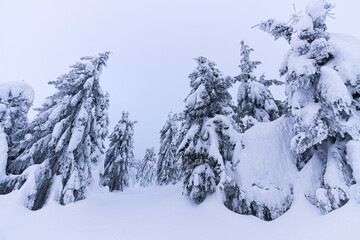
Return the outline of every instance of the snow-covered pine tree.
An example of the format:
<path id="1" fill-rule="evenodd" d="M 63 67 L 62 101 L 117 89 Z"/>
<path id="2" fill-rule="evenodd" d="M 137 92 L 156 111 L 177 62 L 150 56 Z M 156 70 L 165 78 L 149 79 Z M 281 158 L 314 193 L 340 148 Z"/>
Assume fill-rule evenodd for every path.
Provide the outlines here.
<path id="1" fill-rule="evenodd" d="M 156 181 L 157 175 L 157 162 L 156 155 L 154 149 L 155 148 L 150 148 L 146 149 L 145 155 L 139 167 L 138 172 L 137 178 L 140 185 L 140 186 L 145 187 L 153 185 Z"/>
<path id="2" fill-rule="evenodd" d="M 50 196 L 63 205 L 85 198 L 87 189 L 91 183 L 95 185 L 99 184 L 99 164 L 103 164 L 104 146 L 104 141 L 107 134 L 108 120 L 108 94 L 104 93 L 100 85 L 100 75 L 110 54 L 106 52 L 94 57 L 84 57 L 72 67 L 70 72 L 49 83 L 58 90 L 55 94 L 47 98 L 46 102 L 38 109 L 39 113 L 34 120 L 27 128 L 25 138 L 18 146 L 18 151 L 22 154 L 9 164 L 8 171 L 14 174 L 21 174 L 27 176 L 27 180 L 21 189 L 27 196 L 25 205 L 33 210 L 42 208 Z"/>
<path id="3" fill-rule="evenodd" d="M 7 83 L 0 83 L 0 130 L 1 141 L 0 160 L 0 194 L 6 194 L 16 189 L 20 188 L 27 178 L 9 175 L 6 171 L 6 167 L 13 158 L 11 149 L 18 144 L 21 139 L 20 133 L 27 127 L 28 123 L 27 113 L 32 105 L 34 97 L 34 93 L 32 87 L 23 82 L 11 82 Z"/>
<path id="4" fill-rule="evenodd" d="M 123 191 L 125 187 L 129 187 L 129 178 L 130 180 L 129 172 L 132 165 L 135 160 L 133 150 L 133 145 L 134 125 L 137 121 L 130 121 L 128 112 L 123 111 L 121 118 L 115 127 L 114 130 L 110 136 L 110 143 L 109 148 L 106 152 L 105 162 L 104 169 L 105 167 L 104 173 L 102 176 L 102 186 L 109 186 L 110 191 L 118 190 Z"/>
<path id="5" fill-rule="evenodd" d="M 235 111 L 236 115 L 235 118 L 240 125 L 242 132 L 248 129 L 258 122 L 272 121 L 279 117 L 279 109 L 276 101 L 272 95 L 268 87 L 272 85 L 279 85 L 284 84 L 280 81 L 276 80 L 266 80 L 263 74 L 259 79 L 254 75 L 254 71 L 261 62 L 259 61 L 250 61 L 250 54 L 253 50 L 241 40 L 241 52 L 240 50 L 241 58 L 239 68 L 241 69 L 241 73 L 233 79 L 236 82 L 240 82 L 237 98 L 238 104 Z"/>
<path id="6" fill-rule="evenodd" d="M 179 167 L 178 161 L 176 140 L 178 130 L 176 120 L 174 116 L 170 113 L 167 120 L 165 124 L 160 132 L 160 147 L 158 155 L 157 176 L 157 183 L 160 185 L 165 185 L 170 183 L 175 184 L 179 179 L 180 172 Z"/>
<path id="7" fill-rule="evenodd" d="M 319 167 L 310 172 L 318 173 L 319 177 L 311 176 L 314 178 L 312 190 L 308 190 L 304 193 L 310 201 L 321 209 L 325 213 L 344 205 L 352 194 L 350 186 L 355 183 L 360 183 L 360 158 L 351 153 L 357 152 L 360 147 L 360 89 L 359 85 L 360 77 L 360 71 L 355 62 L 360 60 L 360 44 L 358 40 L 327 32 L 326 18 L 331 15 L 330 11 L 335 6 L 323 0 L 315 0 L 308 4 L 303 16 L 289 23 L 281 23 L 271 19 L 260 24 L 260 29 L 271 34 L 275 38 L 284 37 L 289 43 L 291 48 L 286 55 L 284 63 L 280 70 L 281 75 L 285 75 L 287 99 L 291 109 L 293 128 L 292 148 L 297 154 L 297 165 L 300 170 L 306 165 Z"/>
<path id="8" fill-rule="evenodd" d="M 180 136 L 181 142 L 178 151 L 182 167 L 182 173 L 184 180 L 184 194 L 188 195 L 198 203 L 203 202 L 207 195 L 214 192 L 218 186 L 221 190 L 222 183 L 228 180 L 226 173 L 225 166 L 232 160 L 232 151 L 236 142 L 232 137 L 235 131 L 230 120 L 233 114 L 231 102 L 231 96 L 227 90 L 233 85 L 231 77 L 224 77 L 220 71 L 216 68 L 216 64 L 203 57 L 199 57 L 195 59 L 198 65 L 194 71 L 189 77 L 190 81 L 191 92 L 185 100 L 185 109 L 181 114 L 182 125 L 180 131 Z"/>

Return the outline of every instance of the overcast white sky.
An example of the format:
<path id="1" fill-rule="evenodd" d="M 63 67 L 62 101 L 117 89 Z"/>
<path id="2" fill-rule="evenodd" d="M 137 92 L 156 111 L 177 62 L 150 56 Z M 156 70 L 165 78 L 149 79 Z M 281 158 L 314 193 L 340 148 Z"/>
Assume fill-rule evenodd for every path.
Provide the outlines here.
<path id="1" fill-rule="evenodd" d="M 253 59 L 261 60 L 263 64 L 259 69 L 259 74 L 266 72 L 268 77 L 277 77 L 279 65 L 288 46 L 282 39 L 274 43 L 271 37 L 257 29 L 250 29 L 253 25 L 272 17 L 286 21 L 293 10 L 293 2 L 298 10 L 303 10 L 307 2 L 303 0 L 216 0 L 99 0 L 61 0 L 57 1 L 45 0 L 0 0 L 0 81 L 16 81 L 23 80 L 32 85 L 35 92 L 35 107 L 41 105 L 45 98 L 54 92 L 53 86 L 47 86 L 48 81 L 53 80 L 68 71 L 68 66 L 73 64 L 82 56 L 95 54 L 99 52 L 109 51 L 113 52 L 101 79 L 103 88 L 110 93 L 110 132 L 119 119 L 123 110 L 129 111 L 131 119 L 139 121 L 135 129 L 135 156 L 142 159 L 145 148 L 154 146 L 158 149 L 159 133 L 169 111 L 177 112 L 183 110 L 183 101 L 189 92 L 189 75 L 196 65 L 192 58 L 202 55 L 216 62 L 218 66 L 226 75 L 238 75 L 239 51 L 239 41 L 244 40 L 256 50 L 253 55 Z M 360 38 L 359 0 L 332 0 L 335 5 L 336 20 L 328 20 L 329 31 L 346 33 Z"/>

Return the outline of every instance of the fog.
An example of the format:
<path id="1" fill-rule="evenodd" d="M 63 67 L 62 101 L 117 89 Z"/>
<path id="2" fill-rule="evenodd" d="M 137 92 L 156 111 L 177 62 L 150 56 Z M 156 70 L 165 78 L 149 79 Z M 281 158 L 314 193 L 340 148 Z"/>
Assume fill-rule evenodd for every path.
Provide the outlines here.
<path id="1" fill-rule="evenodd" d="M 243 40 L 255 49 L 252 59 L 263 61 L 257 72 L 261 75 L 264 71 L 269 78 L 278 78 L 278 69 L 288 45 L 284 40 L 275 41 L 267 34 L 251 26 L 269 18 L 287 21 L 293 12 L 293 2 L 297 11 L 303 10 L 307 2 L 302 0 L 291 1 L 281 0 L 255 0 L 251 1 L 235 0 L 216 1 L 212 0 L 188 0 L 176 1 L 154 0 L 88 0 L 34 1 L 24 0 L 10 1 L 0 0 L 0 27 L 1 31 L 0 42 L 0 81 L 19 81 L 23 80 L 33 86 L 35 93 L 34 107 L 40 106 L 45 98 L 56 90 L 46 83 L 69 71 L 68 66 L 74 64 L 80 57 L 106 51 L 113 52 L 108 62 L 108 68 L 104 69 L 101 81 L 103 88 L 110 93 L 110 132 L 119 119 L 123 110 L 129 111 L 131 119 L 138 121 L 135 128 L 135 154 L 137 158 L 142 158 L 146 148 L 159 146 L 159 133 L 170 111 L 177 112 L 183 110 L 183 101 L 190 91 L 188 76 L 195 67 L 194 58 L 202 55 L 217 63 L 219 68 L 227 75 L 238 75 L 239 51 L 239 42 Z M 337 5 L 334 10 L 337 19 L 328 19 L 329 31 L 350 34 L 360 38 L 359 17 L 358 12 L 359 2 L 354 0 L 342 1 L 331 1 Z M 274 89 L 274 95 L 279 98 L 284 98 L 283 88 Z M 30 117 L 34 118 L 35 112 L 31 110 Z M 230 91 L 236 94 L 236 86 Z"/>

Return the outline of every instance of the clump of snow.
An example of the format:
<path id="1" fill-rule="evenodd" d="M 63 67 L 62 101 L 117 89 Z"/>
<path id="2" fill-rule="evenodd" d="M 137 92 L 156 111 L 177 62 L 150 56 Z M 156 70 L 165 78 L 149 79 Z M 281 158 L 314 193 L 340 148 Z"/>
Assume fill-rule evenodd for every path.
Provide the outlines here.
<path id="1" fill-rule="evenodd" d="M 13 81 L 15 82 L 0 82 L 0 101 L 6 101 L 10 96 L 15 97 L 22 97 L 30 103 L 32 103 L 34 99 L 34 94 L 33 90 L 31 86 L 24 82 L 19 82 Z"/>
<path id="2" fill-rule="evenodd" d="M 302 124 L 305 126 L 310 126 L 314 121 L 314 120 L 317 116 L 317 115 L 321 108 L 321 105 L 318 103 L 308 103 L 306 106 L 300 109 L 293 110 L 294 113 L 300 118 L 301 118 Z"/>
<path id="3" fill-rule="evenodd" d="M 207 93 L 204 85 L 202 84 L 197 88 L 195 92 L 188 96 L 185 101 L 185 104 L 187 108 L 193 108 L 197 109 L 197 108 L 202 106 L 204 101 L 203 99 L 206 97 Z"/>
<path id="4" fill-rule="evenodd" d="M 182 141 L 179 147 L 177 148 L 180 149 L 184 148 L 187 143 L 190 143 L 192 145 L 194 144 L 193 141 L 189 140 L 199 131 L 200 126 L 195 124 L 191 126 L 190 129 L 189 129 L 184 137 L 184 139 L 187 141 Z"/>
<path id="5" fill-rule="evenodd" d="M 311 17 L 307 14 L 306 14 L 302 16 L 296 24 L 294 28 L 294 30 L 303 30 L 312 29 L 313 27 L 313 21 Z"/>
<path id="6" fill-rule="evenodd" d="M 324 18 L 334 6 L 333 5 L 328 3 L 324 0 L 312 0 L 306 7 L 305 12 L 311 17 L 313 21 L 317 20 L 319 18 Z"/>
<path id="7" fill-rule="evenodd" d="M 316 68 L 314 65 L 314 61 L 313 59 L 309 59 L 307 55 L 303 55 L 299 56 L 294 54 L 291 54 L 288 59 L 288 70 L 291 74 L 291 72 L 295 72 L 299 75 L 303 75 L 301 74 L 307 75 L 311 75 L 316 73 Z M 295 47 L 296 47 L 296 45 L 294 46 L 295 42 L 294 45 L 292 42 L 292 46 Z"/>
<path id="8" fill-rule="evenodd" d="M 334 114 L 339 115 L 339 113 L 343 111 L 348 112 L 347 108 L 351 105 L 352 101 L 352 96 L 350 95 L 348 90 L 338 73 L 334 70 L 328 67 L 321 67 L 321 76 L 319 82 L 319 87 L 321 90 L 321 94 L 324 99 L 329 103 L 333 105 L 334 110 L 339 111 Z"/>
<path id="9" fill-rule="evenodd" d="M 358 85 L 360 80 L 360 41 L 354 37 L 348 35 L 342 34 L 330 34 L 329 42 L 334 48 L 334 59 L 328 64 L 336 69 L 341 77 L 345 82 L 345 83 L 349 83 L 353 86 Z"/>
<path id="10" fill-rule="evenodd" d="M 292 111 L 296 111 L 296 109 L 300 109 L 307 105 L 308 103 L 313 102 L 313 99 L 310 93 L 301 88 L 292 93 L 291 103 L 290 101 L 290 106 L 292 106 Z"/>

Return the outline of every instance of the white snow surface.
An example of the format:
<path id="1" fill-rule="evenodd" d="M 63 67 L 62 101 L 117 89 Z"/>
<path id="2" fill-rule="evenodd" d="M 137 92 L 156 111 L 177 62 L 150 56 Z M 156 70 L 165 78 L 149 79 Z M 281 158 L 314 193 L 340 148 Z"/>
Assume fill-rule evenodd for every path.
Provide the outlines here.
<path id="1" fill-rule="evenodd" d="M 222 203 L 222 195 L 212 194 L 199 206 L 186 196 L 182 195 L 182 184 L 166 186 L 153 186 L 146 188 L 128 188 L 123 192 L 109 192 L 107 188 L 95 188 L 90 191 L 87 199 L 62 206 L 51 197 L 46 206 L 38 211 L 30 211 L 23 205 L 24 199 L 23 191 L 17 190 L 7 195 L 0 196 L 0 240 L 32 239 L 45 240 L 82 239 L 161 240 L 205 239 L 210 240 L 245 238 L 255 240 L 271 239 L 282 240 L 317 240 L 321 239 L 332 240 L 342 239 L 351 240 L 360 240 L 360 229 L 358 225 L 360 217 L 360 206 L 353 197 L 345 206 L 328 214 L 324 215 L 304 197 L 314 195 L 318 185 L 322 165 L 315 156 L 300 173 L 296 169 L 290 149 L 290 123 L 283 117 L 273 122 L 259 123 L 240 136 L 236 149 L 236 154 L 240 158 L 233 161 L 237 163 L 235 178 L 242 191 L 247 191 L 247 197 L 251 197 L 257 201 L 277 205 L 289 192 L 289 187 L 293 187 L 295 196 L 291 208 L 281 216 L 273 221 L 267 222 L 253 216 L 241 215 L 228 210 Z M 346 147 L 353 155 L 357 155 L 357 143 Z M 24 187 L 30 189 L 33 182 L 31 178 Z M 354 156 L 352 163 L 357 165 L 358 158 Z M 56 195 L 55 191 L 50 195 Z"/>
<path id="2" fill-rule="evenodd" d="M 217 195 L 213 194 L 200 205 L 196 205 L 186 197 L 181 195 L 182 186 L 179 184 L 174 186 L 157 186 L 132 190 L 128 189 L 123 192 L 108 192 L 105 188 L 85 200 L 63 206 L 51 202 L 43 209 L 36 211 L 31 211 L 22 206 L 17 200 L 18 190 L 6 196 L 0 196 L 0 240 L 29 239 L 48 240 L 79 239 L 96 240 L 100 239 L 143 240 L 165 240 L 202 239 L 210 240 L 227 239 L 244 239 L 261 240 L 265 239 L 288 240 L 317 240 L 321 239 L 332 240 L 344 239 L 349 240 L 360 240 L 360 230 L 358 223 L 360 216 L 360 205 L 350 202 L 342 208 L 324 216 L 320 215 L 317 209 L 304 198 L 297 199 L 290 210 L 281 217 L 271 222 L 266 222 L 255 217 L 236 214 L 230 211 L 223 205 Z"/>

